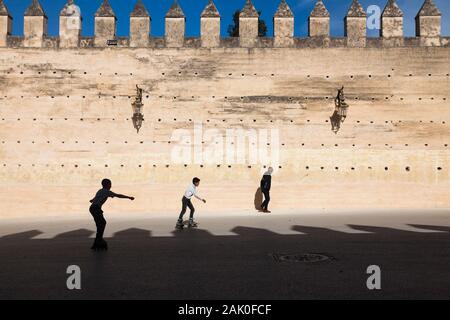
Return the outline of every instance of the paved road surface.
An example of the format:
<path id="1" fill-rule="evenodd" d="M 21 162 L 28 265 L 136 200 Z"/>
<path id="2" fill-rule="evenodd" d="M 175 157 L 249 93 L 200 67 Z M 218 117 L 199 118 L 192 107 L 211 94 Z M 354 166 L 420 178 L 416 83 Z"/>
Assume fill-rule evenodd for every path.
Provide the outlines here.
<path id="1" fill-rule="evenodd" d="M 129 220 L 114 218 L 109 221 L 106 233 L 110 248 L 109 252 L 93 252 L 89 249 L 94 233 L 93 223 L 89 219 L 77 220 L 52 219 L 47 221 L 20 221 L 0 220 L 0 299 L 20 298 L 55 299 L 110 298 L 127 299 L 134 298 L 157 299 L 283 299 L 426 298 L 450 299 L 450 211 L 380 212 L 359 212 L 337 214 L 318 212 L 264 215 L 249 214 L 229 216 L 204 216 L 198 230 L 173 231 L 174 219 L 129 217 Z M 70 265 L 79 265 L 82 273 L 82 291 L 71 291 L 66 288 L 66 268 Z M 381 291 L 371 291 L 366 288 L 366 267 L 377 264 L 381 269 Z M 318 252 L 330 258 L 326 261 L 316 262 L 281 261 L 276 258 L 283 254 L 294 255 Z"/>

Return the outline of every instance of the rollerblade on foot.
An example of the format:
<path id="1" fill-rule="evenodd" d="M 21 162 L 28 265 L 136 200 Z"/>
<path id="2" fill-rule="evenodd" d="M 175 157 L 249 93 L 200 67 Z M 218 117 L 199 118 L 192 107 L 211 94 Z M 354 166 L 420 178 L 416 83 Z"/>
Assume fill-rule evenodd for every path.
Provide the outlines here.
<path id="1" fill-rule="evenodd" d="M 103 239 L 99 240 L 95 240 L 93 246 L 91 248 L 92 250 L 97 251 L 106 251 L 108 250 L 108 246 L 107 242 Z"/>
<path id="2" fill-rule="evenodd" d="M 107 251 L 108 249 L 108 245 L 107 243 L 103 238 L 100 245 L 100 250 L 102 250 Z"/>
<path id="3" fill-rule="evenodd" d="M 177 230 L 182 230 L 184 229 L 184 225 L 182 220 L 178 220 L 175 227 Z"/>
<path id="4" fill-rule="evenodd" d="M 188 228 L 196 228 L 198 227 L 198 223 L 196 222 L 192 219 L 190 219 L 188 224 Z"/>

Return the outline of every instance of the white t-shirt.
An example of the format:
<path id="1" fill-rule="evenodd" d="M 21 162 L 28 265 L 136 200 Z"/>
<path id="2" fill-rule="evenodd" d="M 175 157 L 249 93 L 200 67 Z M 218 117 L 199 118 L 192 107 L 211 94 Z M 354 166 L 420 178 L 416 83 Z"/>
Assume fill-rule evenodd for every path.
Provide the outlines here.
<path id="1" fill-rule="evenodd" d="M 184 194 L 184 197 L 188 198 L 186 199 L 190 199 L 194 196 L 197 196 L 197 192 L 196 187 L 194 184 L 190 184 L 192 185 L 188 186 Z"/>

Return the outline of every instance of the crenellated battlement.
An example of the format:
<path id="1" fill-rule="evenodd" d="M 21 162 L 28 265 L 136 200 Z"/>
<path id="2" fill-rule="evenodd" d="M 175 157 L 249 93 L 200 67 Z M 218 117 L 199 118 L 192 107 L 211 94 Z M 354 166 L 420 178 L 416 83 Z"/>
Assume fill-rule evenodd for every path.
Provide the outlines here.
<path id="1" fill-rule="evenodd" d="M 380 38 L 368 38 L 366 34 L 367 15 L 358 0 L 353 0 L 344 20 L 344 37 L 336 38 L 330 36 L 330 15 L 323 1 L 318 0 L 308 19 L 308 38 L 299 38 L 294 36 L 294 25 L 295 17 L 287 2 L 282 0 L 273 18 L 274 30 L 274 37 L 258 37 L 258 12 L 251 0 L 247 0 L 240 13 L 239 38 L 221 38 L 221 17 L 219 11 L 212 0 L 210 0 L 201 15 L 201 36 L 194 38 L 185 37 L 186 17 L 179 3 L 175 0 L 165 17 L 165 37 L 155 37 L 151 35 L 151 26 L 152 18 L 142 1 L 138 0 L 130 15 L 130 33 L 128 37 L 117 37 L 116 32 L 117 18 L 108 0 L 103 0 L 95 15 L 95 35 L 91 37 L 81 37 L 82 15 L 74 0 L 69 0 L 60 12 L 59 29 L 59 36 L 53 37 L 47 36 L 48 18 L 38 0 L 32 0 L 24 15 L 24 36 L 12 36 L 12 18 L 4 2 L 0 0 L 0 47 L 21 48 L 79 48 L 100 47 L 165 48 L 217 48 L 221 47 L 266 48 L 333 47 L 378 47 L 449 46 L 450 37 L 441 37 L 441 22 L 442 14 L 432 0 L 425 0 L 415 19 L 416 29 L 416 36 L 407 38 L 403 34 L 403 12 L 395 0 L 389 0 L 382 14 Z"/>

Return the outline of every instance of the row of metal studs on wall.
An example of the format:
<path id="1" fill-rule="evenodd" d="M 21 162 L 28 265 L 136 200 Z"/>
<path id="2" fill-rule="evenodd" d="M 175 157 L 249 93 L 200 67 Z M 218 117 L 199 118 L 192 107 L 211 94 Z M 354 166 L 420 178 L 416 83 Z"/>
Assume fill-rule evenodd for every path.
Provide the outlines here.
<path id="1" fill-rule="evenodd" d="M 161 95 L 157 98 L 164 99 L 171 99 L 175 101 L 180 98 L 182 102 L 190 99 L 190 101 L 201 101 L 201 98 L 221 99 L 221 97 L 213 96 L 208 97 L 194 96 L 187 97 L 177 96 L 161 96 Z M 325 96 L 325 97 L 318 96 L 316 97 L 299 96 L 297 97 L 289 97 L 288 100 L 294 103 L 298 103 L 300 101 L 313 100 L 327 100 L 334 99 L 334 97 Z M 119 98 L 134 99 L 130 96 L 93 95 L 90 95 L 89 98 L 98 97 L 98 99 L 105 98 L 110 98 L 115 99 Z M 371 98 L 351 97 L 350 96 L 346 99 L 348 100 L 352 99 L 356 101 L 360 100 L 363 101 L 383 101 L 383 97 L 381 98 L 369 97 Z M 408 99 L 408 101 L 415 100 L 421 101 L 425 100 L 438 101 L 442 99 L 442 101 L 447 101 L 447 97 L 441 97 L 441 98 L 429 97 L 425 98 L 421 97 L 412 99 Z M 23 96 L 23 95 L 19 97 L 22 99 L 40 99 L 47 98 L 54 99 L 58 96 Z M 272 101 L 271 97 L 262 97 L 252 103 L 260 102 L 263 98 L 267 101 Z M 81 96 L 65 96 L 67 99 L 77 97 L 83 99 L 87 99 L 86 95 Z M 385 96 L 384 100 L 393 100 L 397 97 L 394 95 L 389 96 Z M 242 101 L 246 101 L 246 99 L 253 99 L 255 98 L 242 96 L 238 98 Z M 224 95 L 223 99 L 228 100 L 233 100 L 229 97 Z M 400 97 L 397 101 L 403 101 L 406 99 L 404 97 Z M 2 97 L 7 100 L 9 96 L 6 95 Z M 149 94 L 143 98 L 150 99 Z M 59 98 L 65 97 L 61 95 Z M 9 98 L 17 98 L 13 96 Z M 276 101 L 276 96 L 273 97 Z"/>
<path id="2" fill-rule="evenodd" d="M 232 165 L 222 165 L 210 165 L 210 167 L 222 168 L 223 167 L 232 168 Z M 409 166 L 404 168 L 405 171 L 409 172 L 413 169 Z M 436 169 L 438 171 L 442 171 L 445 169 L 439 165 Z M 204 168 L 206 165 L 190 165 L 195 167 Z M 305 170 L 312 170 L 315 169 L 311 167 L 306 165 Z M 388 171 L 390 167 L 384 166 L 386 167 L 379 167 L 385 170 L 383 171 Z M 342 169 L 342 167 L 331 167 L 329 168 L 336 170 Z M 60 165 L 54 165 L 63 168 L 69 166 L 62 164 Z M 376 169 L 372 166 L 364 167 L 370 170 Z M 358 168 L 355 167 L 350 167 L 350 171 L 354 171 Z M 170 165 L 161 165 L 160 167 L 170 168 Z M 326 167 L 322 166 L 318 168 L 322 171 L 326 169 Z M 77 163 L 72 167 L 77 168 L 81 167 Z M 25 165 L 20 164 L 16 164 L 17 167 L 22 167 Z M 190 166 L 184 163 L 183 167 L 187 168 Z M 122 163 L 119 167 L 123 168 L 126 166 Z M 154 164 L 151 166 L 154 168 L 158 167 L 158 165 Z M 2 167 L 9 167 L 5 162 Z M 92 167 L 92 164 L 87 164 L 86 167 Z M 143 168 L 143 165 L 137 165 L 138 168 Z M 51 167 L 47 164 L 41 166 L 45 167 Z M 107 164 L 103 167 L 108 168 L 111 167 Z M 251 165 L 247 165 L 247 168 L 251 169 L 252 167 Z M 36 164 L 31 164 L 31 167 L 36 167 Z M 283 169 L 283 166 L 278 166 L 278 169 Z M 257 165 L 255 168 L 259 168 Z M 264 168 L 268 168 L 265 165 Z M 176 166 L 171 166 L 176 167 Z M 130 167 L 132 166 L 127 166 Z"/>
<path id="3" fill-rule="evenodd" d="M 64 75 L 62 74 L 71 75 L 88 75 L 87 71 L 83 72 L 63 71 L 52 71 L 50 70 L 46 72 L 37 71 L 39 72 L 31 72 L 27 74 L 32 75 L 39 74 L 37 75 L 45 74 Z M 411 73 L 407 74 L 394 75 L 400 77 L 421 77 L 425 76 L 432 77 L 450 77 L 450 73 L 442 74 L 434 74 L 430 73 L 424 74 L 416 74 Z M 347 77 L 351 79 L 365 77 L 371 79 L 375 77 L 384 77 L 391 78 L 394 76 L 392 74 L 388 74 L 382 75 L 379 74 L 375 75 L 369 74 L 364 75 L 347 75 L 343 77 Z M 332 77 L 329 75 L 318 75 L 304 74 L 300 75 L 296 74 L 280 74 L 280 76 L 288 76 L 290 77 L 295 76 L 299 77 L 300 76 L 308 78 L 324 78 L 329 79 Z M 239 77 L 252 76 L 273 77 L 278 76 L 278 74 L 272 73 L 265 74 L 251 73 L 238 73 L 237 76 Z M 106 76 L 134 76 L 134 73 L 120 74 L 116 72 L 108 74 L 100 73 L 92 73 L 93 75 Z M 202 74 L 198 72 L 189 73 L 187 72 L 178 71 L 177 75 L 179 76 L 183 75 L 184 76 L 190 75 L 196 77 Z M 9 74 L 15 75 L 16 74 L 25 75 L 26 73 L 23 71 L 3 71 L 4 74 L 11 75 Z M 215 74 L 215 78 L 222 76 L 227 76 L 229 77 L 234 76 L 237 74 L 229 73 L 225 73 L 223 74 Z M 166 72 L 162 72 L 160 76 L 167 76 Z M 338 78 L 342 78 L 343 76 L 339 76 Z M 392 71 L 396 71 L 393 68 Z"/>
<path id="4" fill-rule="evenodd" d="M 448 123 L 445 121 L 441 121 L 429 120 L 425 121 L 421 120 L 417 121 L 418 120 L 384 120 L 384 125 L 385 124 L 397 124 L 409 122 L 419 123 L 442 124 L 444 125 Z M 274 123 L 305 123 L 318 124 L 322 122 L 312 122 L 308 119 L 299 121 L 293 120 L 286 120 L 288 121 L 280 120 L 260 120 L 254 119 L 247 122 L 252 123 L 267 123 L 265 122 Z M 78 118 L 74 121 L 86 121 L 90 120 L 95 121 L 112 121 L 121 120 L 130 121 L 129 118 L 122 119 L 110 118 Z M 8 118 L 1 118 L 2 121 L 14 121 L 31 120 L 35 122 L 38 121 L 38 118 Z M 228 121 L 231 123 L 244 123 L 244 119 L 239 119 L 239 121 L 236 119 L 223 119 L 221 120 L 213 120 L 217 123 L 223 123 Z M 359 124 L 364 123 L 373 124 L 378 123 L 382 123 L 383 121 L 378 121 L 368 120 L 364 121 L 358 120 L 353 120 L 354 123 Z M 46 118 L 42 121 L 51 121 L 62 120 L 66 121 L 73 120 L 72 118 Z M 184 120 L 180 120 L 173 117 L 173 122 L 193 122 L 193 119 Z M 160 118 L 154 121 L 161 122 L 165 122 Z M 212 121 L 210 119 L 206 119 L 205 123 L 209 123 Z M 322 121 L 325 123 L 329 123 L 328 119 Z M 351 122 L 347 119 L 347 123 Z M 164 120 L 167 121 L 172 121 L 172 120 Z"/>
<path id="5" fill-rule="evenodd" d="M 342 145 L 336 144 L 326 145 L 322 143 L 320 146 L 324 147 L 328 147 L 351 146 L 349 145 Z M 365 145 L 359 144 L 360 145 L 354 144 L 350 145 L 353 147 L 362 146 L 373 147 L 382 145 L 374 145 L 370 143 Z M 159 141 L 153 140 L 152 143 L 155 144 L 157 143 L 162 144 L 171 144 L 173 141 Z M 396 147 L 401 146 L 398 144 L 396 145 L 384 144 L 385 147 Z M 407 147 L 412 146 L 416 147 L 419 145 L 417 144 L 412 145 L 408 144 L 400 145 Z M 14 143 L 20 144 L 24 142 L 20 140 L 16 140 Z M 187 142 L 184 144 L 194 146 L 195 144 Z M 35 145 L 37 143 L 33 140 L 28 142 Z M 7 144 L 7 141 L 3 140 L 2 139 L 1 144 Z M 48 140 L 46 142 L 42 142 L 50 145 L 52 142 Z M 55 142 L 57 143 L 66 144 L 66 141 Z M 422 146 L 427 147 L 432 146 L 426 143 Z M 144 144 L 144 141 L 140 140 L 138 144 Z M 90 144 L 96 144 L 96 141 L 91 141 Z M 280 146 L 286 146 L 286 143 L 281 143 Z M 306 146 L 306 143 L 301 143 L 301 146 Z M 266 143 L 267 147 L 271 145 L 271 143 Z M 105 144 L 109 144 L 109 141 L 104 141 Z M 124 144 L 128 144 L 128 141 L 123 141 Z M 443 147 L 448 147 L 448 144 L 444 144 Z M 77 144 L 80 142 L 76 140 L 74 143 Z M 205 141 L 202 141 L 202 145 L 206 143 Z M 229 144 L 234 145 L 234 141 Z M 250 144 L 255 146 L 255 143 Z M 117 145 L 117 141 L 113 141 L 116 143 Z M 216 144 L 220 144 L 217 141 Z M 314 146 L 313 144 L 309 146 Z M 180 142 L 173 142 L 176 143 Z M 432 145 L 433 146 L 437 145 Z"/>

